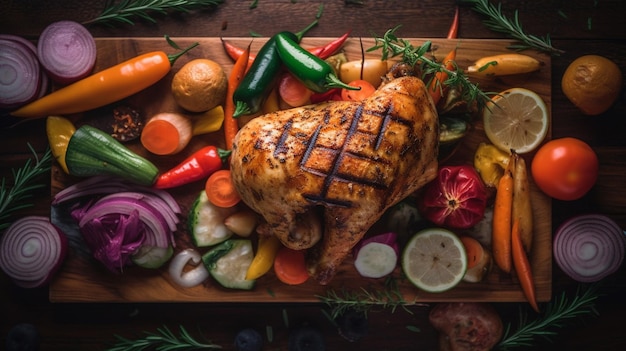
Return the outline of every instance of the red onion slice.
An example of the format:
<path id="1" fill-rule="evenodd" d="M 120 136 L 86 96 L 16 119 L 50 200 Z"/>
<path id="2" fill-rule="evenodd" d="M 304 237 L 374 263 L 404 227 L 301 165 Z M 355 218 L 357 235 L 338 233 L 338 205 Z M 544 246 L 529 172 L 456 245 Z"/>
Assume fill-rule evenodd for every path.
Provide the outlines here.
<path id="1" fill-rule="evenodd" d="M 19 287 L 30 288 L 40 287 L 48 283 L 63 262 L 67 252 L 67 238 L 61 231 L 52 224 L 48 218 L 40 216 L 26 216 L 14 222 L 6 231 L 0 241 L 0 267 Z"/>
<path id="2" fill-rule="evenodd" d="M 0 108 L 11 109 L 32 101 L 39 96 L 41 90 L 42 78 L 42 74 L 40 65 L 35 54 L 30 47 L 19 40 L 6 39 L 0 39 Z"/>
<path id="3" fill-rule="evenodd" d="M 568 276 L 579 282 L 593 282 L 598 281 L 617 271 L 623 262 L 626 245 L 626 238 L 623 232 L 615 222 L 606 216 L 598 214 L 588 214 L 573 217 L 562 224 L 555 233 L 553 251 L 555 262 Z"/>
<path id="4" fill-rule="evenodd" d="M 97 55 L 95 40 L 91 34 L 84 26 L 77 22 L 71 21 L 58 21 L 47 26 L 41 34 L 37 46 L 37 53 L 42 65 L 53 80 L 61 84 L 68 84 L 88 76 L 94 68 Z"/>

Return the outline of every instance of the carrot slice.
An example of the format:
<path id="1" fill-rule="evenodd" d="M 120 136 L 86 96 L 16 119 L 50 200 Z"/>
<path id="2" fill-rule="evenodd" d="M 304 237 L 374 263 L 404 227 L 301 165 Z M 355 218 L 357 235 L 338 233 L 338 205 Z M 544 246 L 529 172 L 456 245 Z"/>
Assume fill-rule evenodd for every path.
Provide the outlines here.
<path id="1" fill-rule="evenodd" d="M 292 74 L 288 72 L 281 76 L 280 81 L 278 87 L 278 91 L 280 96 L 285 103 L 292 107 L 297 107 L 305 105 L 309 103 L 312 91 L 309 89 Z"/>
<path id="2" fill-rule="evenodd" d="M 232 181 L 230 170 L 225 169 L 214 172 L 207 180 L 205 186 L 205 190 L 209 201 L 216 206 L 226 208 L 235 206 L 241 199 Z"/>
<path id="3" fill-rule="evenodd" d="M 157 155 L 169 155 L 174 154 L 182 150 L 188 143 L 192 136 L 192 124 L 190 120 L 184 116 L 173 113 L 160 113 L 149 120 L 144 127 L 140 138 L 142 145 L 149 151 Z"/>
<path id="4" fill-rule="evenodd" d="M 274 270 L 277 277 L 283 283 L 290 285 L 296 285 L 301 284 L 307 281 L 309 277 L 307 269 L 306 270 L 305 254 L 303 250 L 294 250 L 287 247 L 283 246 L 278 251 L 274 260 Z"/>
<path id="5" fill-rule="evenodd" d="M 373 94 L 377 90 L 372 84 L 365 80 L 354 80 L 347 85 L 358 87 L 362 88 L 359 90 L 354 90 L 342 89 L 341 94 L 342 100 L 349 101 L 361 101 L 367 98 Z"/>
<path id="6" fill-rule="evenodd" d="M 465 248 L 468 262 L 467 268 L 470 269 L 477 265 L 483 259 L 483 255 L 485 255 L 484 249 L 478 240 L 468 236 L 461 236 L 460 238 Z"/>

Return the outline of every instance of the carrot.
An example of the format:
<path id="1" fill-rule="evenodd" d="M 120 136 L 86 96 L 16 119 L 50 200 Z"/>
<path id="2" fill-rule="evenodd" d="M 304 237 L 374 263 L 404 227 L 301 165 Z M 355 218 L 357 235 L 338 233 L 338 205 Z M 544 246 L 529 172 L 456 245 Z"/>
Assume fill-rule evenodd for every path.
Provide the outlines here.
<path id="1" fill-rule="evenodd" d="M 65 115 L 88 111 L 123 99 L 141 91 L 159 81 L 169 73 L 174 62 L 182 55 L 199 44 L 197 42 L 177 54 L 169 55 L 161 51 L 150 52 L 125 61 L 53 92 L 14 111 L 10 112 L 11 116 L 30 118 L 46 117 L 50 115 Z"/>
<path id="2" fill-rule="evenodd" d="M 511 251 L 511 222 L 513 187 L 513 177 L 510 169 L 507 169 L 499 181 L 496 193 L 493 215 L 492 232 L 492 248 L 495 261 L 499 268 L 505 272 L 510 273 L 512 264 Z"/>
<path id="3" fill-rule="evenodd" d="M 355 80 L 349 83 L 349 85 L 352 86 L 360 87 L 360 90 L 350 90 L 343 88 L 341 90 L 341 94 L 342 100 L 349 101 L 361 101 L 367 98 L 373 94 L 377 90 L 372 84 L 365 80 Z"/>
<path id="4" fill-rule="evenodd" d="M 232 207 L 239 203 L 241 199 L 232 181 L 230 170 L 225 169 L 214 172 L 210 175 L 205 184 L 205 191 L 210 202 L 216 206 L 226 208 Z"/>
<path id="5" fill-rule="evenodd" d="M 531 267 L 528 258 L 524 249 L 520 234 L 519 227 L 520 221 L 518 217 L 514 219 L 512 231 L 512 251 L 513 261 L 516 273 L 523 291 L 530 305 L 537 313 L 539 310 L 536 299 L 535 290 L 535 286 Z"/>
<path id="6" fill-rule="evenodd" d="M 447 39 L 456 39 L 458 35 L 459 19 L 460 15 L 459 10 L 459 6 L 456 6 L 455 12 L 452 23 L 447 36 Z"/>
<path id="7" fill-rule="evenodd" d="M 274 259 L 274 271 L 278 279 L 282 282 L 289 285 L 296 285 L 301 284 L 308 280 L 309 276 L 306 266 L 305 258 L 305 254 L 303 250 L 294 250 L 284 246 L 281 246 Z"/>
<path id="8" fill-rule="evenodd" d="M 310 102 L 310 98 L 313 92 L 309 89 L 290 72 L 286 72 L 281 75 L 278 87 L 278 94 L 285 103 L 292 107 L 297 107 L 305 105 Z"/>
<path id="9" fill-rule="evenodd" d="M 526 164 L 525 160 L 517 154 L 515 154 L 516 161 L 515 162 L 513 195 L 512 218 L 519 218 L 519 231 L 522 242 L 527 253 L 530 253 L 532 248 L 533 234 L 533 217 L 530 193 Z"/>
<path id="10" fill-rule="evenodd" d="M 463 236 L 459 238 L 463 244 L 465 249 L 468 262 L 467 269 L 473 268 L 475 266 L 480 263 L 483 258 L 483 255 L 485 255 L 485 251 L 483 247 L 478 240 L 468 236 Z"/>
<path id="11" fill-rule="evenodd" d="M 429 85 L 428 90 L 432 98 L 435 105 L 437 105 L 440 100 L 442 96 L 445 82 L 448 78 L 448 73 L 444 71 L 440 71 L 435 74 L 433 79 L 431 80 Z M 444 66 L 447 70 L 454 70 L 456 66 L 454 61 L 456 57 L 456 48 L 455 48 L 449 52 L 442 62 Z"/>
<path id="12" fill-rule="evenodd" d="M 235 104 L 233 99 L 233 95 L 243 77 L 244 77 L 248 64 L 248 60 L 250 53 L 250 45 L 248 45 L 243 54 L 238 58 L 233 67 L 229 77 L 226 99 L 224 105 L 224 122 L 225 146 L 227 150 L 232 149 L 234 139 L 239 129 L 238 122 L 233 116 L 235 109 Z"/>
<path id="13" fill-rule="evenodd" d="M 192 122 L 186 117 L 176 113 L 159 113 L 150 119 L 143 128 L 141 135 L 140 140 L 145 149 L 154 154 L 159 155 L 171 155 L 179 152 L 186 147 L 192 136 Z"/>

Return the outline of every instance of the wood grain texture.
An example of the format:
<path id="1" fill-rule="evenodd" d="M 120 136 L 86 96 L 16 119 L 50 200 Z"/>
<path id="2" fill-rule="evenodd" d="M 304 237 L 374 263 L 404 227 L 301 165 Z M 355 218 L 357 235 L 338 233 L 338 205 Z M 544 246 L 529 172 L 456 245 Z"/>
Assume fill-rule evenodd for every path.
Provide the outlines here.
<path id="1" fill-rule="evenodd" d="M 330 290 L 357 291 L 362 288 L 372 291 L 381 291 L 384 287 L 384 279 L 376 280 L 360 278 L 349 258 L 329 286 L 321 286 L 312 281 L 300 286 L 288 286 L 279 282 L 271 272 L 258 280 L 253 291 L 236 291 L 223 289 L 211 280 L 196 288 L 182 289 L 173 285 L 165 269 L 153 271 L 132 267 L 119 275 L 109 273 L 102 266 L 76 250 L 72 250 L 62 270 L 50 287 L 49 296 L 52 302 L 282 302 L 316 302 Z M 448 292 L 431 294 L 420 291 L 401 278 L 401 272 L 398 268 L 394 274 L 398 279 L 399 287 L 406 301 L 428 302 L 439 301 L 525 301 L 515 277 L 494 269 L 482 283 L 463 283 Z M 536 280 L 538 300 L 548 301 L 552 294 L 551 249 L 551 202 L 532 184 L 532 194 L 536 228 L 536 242 L 531 260 Z M 139 54 L 154 50 L 173 51 L 162 38 L 98 38 L 97 43 L 98 48 L 97 71 Z M 544 64 L 540 71 L 523 76 L 475 81 L 486 91 L 498 92 L 511 87 L 525 87 L 538 93 L 551 108 L 550 57 L 530 52 Z M 433 40 L 433 54 L 440 59 L 452 48 L 458 45 L 457 61 L 460 67 L 466 67 L 479 57 L 504 52 L 511 42 L 504 40 Z M 172 73 L 154 86 L 128 99 L 127 103 L 137 106 L 147 116 L 161 111 L 178 109 L 171 96 L 169 89 Z M 177 62 L 173 71 L 194 58 L 208 58 L 220 63 L 228 73 L 233 62 L 224 54 L 219 38 L 176 38 L 181 48 L 197 40 L 201 44 Z M 184 151 L 175 156 L 155 157 L 147 154 L 137 142 L 128 144 L 130 148 L 152 160 L 163 171 L 178 163 L 190 153 L 207 144 L 223 147 L 223 133 L 220 131 L 196 138 Z M 171 190 L 181 206 L 183 213 L 183 220 L 177 233 L 178 250 L 188 246 L 185 217 L 193 200 L 204 187 L 200 182 Z M 487 140 L 478 120 L 473 129 L 449 163 L 471 163 L 476 144 Z M 52 194 L 78 180 L 66 176 L 55 167 L 52 173 Z M 358 38 L 352 38 L 345 44 L 345 52 L 349 59 L 359 59 L 361 51 Z M 305 38 L 302 46 L 316 46 L 328 42 L 331 38 Z M 77 125 L 94 118 L 99 118 L 98 112 L 75 117 Z M 243 47 L 248 44 L 252 38 L 223 38 Z M 252 42 L 252 51 L 256 52 L 266 39 L 256 37 Z M 373 46 L 373 39 L 363 39 L 364 48 Z M 410 39 L 416 45 L 421 44 L 425 39 Z M 379 53 L 369 53 L 373 57 L 379 57 Z"/>

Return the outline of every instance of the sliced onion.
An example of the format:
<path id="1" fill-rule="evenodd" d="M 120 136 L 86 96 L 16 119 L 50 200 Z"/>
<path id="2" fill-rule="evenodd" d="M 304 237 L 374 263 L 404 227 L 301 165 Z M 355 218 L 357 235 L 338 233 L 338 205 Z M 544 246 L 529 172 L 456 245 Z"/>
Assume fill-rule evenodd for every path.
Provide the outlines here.
<path id="1" fill-rule="evenodd" d="M 199 264 L 202 262 L 200 254 L 196 250 L 190 249 L 185 249 L 176 255 L 171 261 L 169 267 L 169 274 L 172 280 L 178 285 L 182 287 L 187 288 L 199 285 L 209 277 L 209 273 L 204 264 Z M 185 271 L 185 267 L 189 262 L 196 267 L 191 270 Z"/>
<path id="2" fill-rule="evenodd" d="M 588 214 L 574 217 L 564 222 L 555 233 L 553 250 L 555 262 L 568 276 L 579 282 L 593 282 L 598 281 L 617 271 L 623 262 L 626 245 L 626 239 L 623 232 L 615 222 L 605 215 L 595 214 Z"/>
<path id="3" fill-rule="evenodd" d="M 66 256 L 68 243 L 65 235 L 44 216 L 26 216 L 16 221 L 9 227 L 0 240 L 0 267 L 19 287 L 30 288 L 40 287 L 48 283 L 60 267 Z"/>
<path id="4" fill-rule="evenodd" d="M 61 84 L 68 84 L 76 81 L 89 75 L 94 68 L 97 54 L 95 39 L 91 34 L 84 26 L 77 22 L 71 21 L 58 21 L 47 26 L 41 34 L 38 42 L 37 51 L 38 56 L 44 68 L 53 80 Z"/>
<path id="5" fill-rule="evenodd" d="M 40 95 L 42 87 L 42 75 L 40 64 L 34 51 L 20 39 L 4 36 L 0 41 L 0 108 L 12 109 L 34 100 Z"/>

